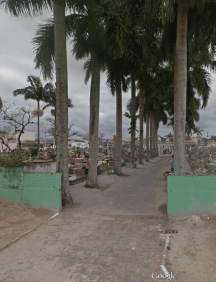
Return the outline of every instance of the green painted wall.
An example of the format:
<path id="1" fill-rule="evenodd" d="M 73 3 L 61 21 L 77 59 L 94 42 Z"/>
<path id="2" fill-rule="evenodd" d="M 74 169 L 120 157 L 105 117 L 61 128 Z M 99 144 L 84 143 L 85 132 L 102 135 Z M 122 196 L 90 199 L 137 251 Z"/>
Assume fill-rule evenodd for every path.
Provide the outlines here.
<path id="1" fill-rule="evenodd" d="M 167 192 L 167 211 L 169 216 L 179 216 L 195 214 L 199 214 L 199 215 L 212 213 L 216 215 L 216 176 L 168 176 L 167 183 L 168 183 Z"/>
<path id="2" fill-rule="evenodd" d="M 24 167 L 0 167 L 0 197 L 6 201 L 12 201 L 17 202 L 28 203 L 35 207 L 41 206 L 59 210 L 62 208 L 61 189 L 61 173 L 24 173 Z"/>

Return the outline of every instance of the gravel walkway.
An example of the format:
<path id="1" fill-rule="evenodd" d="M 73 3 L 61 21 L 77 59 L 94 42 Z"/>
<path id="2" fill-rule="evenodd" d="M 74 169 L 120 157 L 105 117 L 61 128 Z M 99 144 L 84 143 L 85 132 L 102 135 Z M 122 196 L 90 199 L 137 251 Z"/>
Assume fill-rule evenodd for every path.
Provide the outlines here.
<path id="1" fill-rule="evenodd" d="M 89 209 L 90 211 L 120 214 L 161 214 L 158 210 L 159 206 L 166 203 L 166 194 L 165 192 L 167 183 L 164 179 L 162 172 L 170 167 L 168 157 L 158 157 L 145 166 L 139 165 L 137 169 L 131 169 L 124 167 L 123 170 L 123 176 L 116 176 L 118 175 L 104 173 L 98 177 L 100 189 L 89 189 L 84 187 L 85 182 L 72 186 L 71 190 L 73 199 L 77 206 L 73 211 L 77 211 Z"/>

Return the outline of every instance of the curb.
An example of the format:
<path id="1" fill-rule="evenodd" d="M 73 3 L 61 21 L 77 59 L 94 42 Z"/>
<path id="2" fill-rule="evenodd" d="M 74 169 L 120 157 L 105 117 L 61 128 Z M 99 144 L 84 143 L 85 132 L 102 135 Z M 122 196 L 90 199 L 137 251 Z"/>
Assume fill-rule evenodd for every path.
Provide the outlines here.
<path id="1" fill-rule="evenodd" d="M 177 278 L 175 277 L 170 277 L 172 276 L 167 269 L 165 265 L 167 256 L 167 251 L 170 244 L 170 237 L 171 235 L 170 234 L 166 236 L 165 244 L 162 258 L 161 264 L 160 266 L 165 276 L 167 281 L 173 281 L 178 282 Z M 166 234 L 162 234 L 160 235 L 164 235 Z"/>

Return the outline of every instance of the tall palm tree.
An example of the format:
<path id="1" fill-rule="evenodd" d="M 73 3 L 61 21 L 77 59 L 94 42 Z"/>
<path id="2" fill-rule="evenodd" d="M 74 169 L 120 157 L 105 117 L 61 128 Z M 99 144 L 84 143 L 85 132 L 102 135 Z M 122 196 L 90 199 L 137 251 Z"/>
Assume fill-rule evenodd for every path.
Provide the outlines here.
<path id="1" fill-rule="evenodd" d="M 66 16 L 66 33 L 69 39 L 69 37 L 73 36 L 73 52 L 77 60 L 90 57 L 90 71 L 87 77 L 91 77 L 90 104 L 90 122 L 89 126 L 90 130 L 89 149 L 89 161 L 90 159 L 88 176 L 86 186 L 90 188 L 98 186 L 97 177 L 98 140 L 99 109 L 100 85 L 100 71 L 105 59 L 105 55 L 104 50 L 105 46 L 104 41 L 104 26 L 102 21 L 96 12 L 100 2 L 99 0 L 95 0 L 93 1 L 77 1 L 78 4 L 73 6 L 73 13 Z M 42 69 L 43 73 L 47 71 L 50 76 L 52 72 L 53 68 L 54 49 L 55 51 L 57 49 L 53 47 L 53 21 L 49 20 L 46 25 L 41 25 L 33 42 L 35 46 L 36 56 L 35 58 L 36 66 Z M 49 54 L 45 54 L 45 50 L 49 50 Z"/>
<path id="2" fill-rule="evenodd" d="M 126 64 L 126 70 L 128 75 L 131 74 L 131 160 L 134 167 L 135 165 L 135 111 L 136 83 L 139 72 L 145 58 L 149 57 L 150 53 L 154 50 L 152 43 L 156 34 L 158 29 L 155 24 L 152 26 L 151 20 L 145 12 L 145 3 L 149 1 L 132 0 L 118 1 L 107 0 L 106 2 L 106 13 L 105 17 L 106 33 L 108 38 L 109 46 L 111 45 L 117 59 L 124 57 Z M 142 19 L 142 24 L 140 24 L 140 19 Z M 109 7 L 108 3 L 112 3 Z"/>
<path id="3" fill-rule="evenodd" d="M 175 142 L 174 146 L 175 164 L 175 175 L 185 175 L 185 133 L 186 111 L 186 99 L 187 77 L 187 39 L 188 13 L 188 9 L 179 4 L 178 8 L 177 25 L 176 47 L 175 56 L 174 79 L 174 128 Z"/>
<path id="4" fill-rule="evenodd" d="M 149 131 L 150 127 L 149 114 L 150 113 L 146 112 L 146 117 L 145 115 L 146 123 L 146 161 L 148 162 L 150 161 L 149 148 Z"/>
<path id="5" fill-rule="evenodd" d="M 142 88 L 141 87 L 139 94 L 139 104 L 140 112 L 139 116 L 140 120 L 140 140 L 139 157 L 139 164 L 143 164 L 143 131 L 144 115 L 144 92 Z"/>
<path id="6" fill-rule="evenodd" d="M 98 144 L 99 116 L 100 85 L 100 72 L 101 68 L 103 68 L 106 57 L 105 49 L 104 26 L 101 18 L 97 11 L 100 7 L 100 0 L 94 0 L 92 1 L 84 1 L 83 6 L 80 5 L 77 10 L 78 15 L 72 16 L 74 21 L 73 23 L 71 20 L 71 33 L 74 35 L 73 44 L 74 42 L 73 51 L 77 60 L 87 57 L 90 57 L 91 61 L 91 78 L 90 101 L 89 138 L 89 167 L 88 176 L 85 187 L 90 188 L 98 187 L 97 174 Z"/>
<path id="7" fill-rule="evenodd" d="M 122 173 L 122 90 L 127 92 L 128 86 L 128 82 L 123 75 L 124 71 L 124 60 L 122 59 L 114 59 L 110 58 L 106 63 L 107 67 L 107 83 L 111 91 L 112 95 L 116 95 L 116 136 L 117 138 L 115 152 L 115 173 L 119 175 L 123 174 Z"/>
<path id="8" fill-rule="evenodd" d="M 154 113 L 150 112 L 150 159 L 153 159 L 153 114 Z"/>
<path id="9" fill-rule="evenodd" d="M 206 69 L 210 69 L 214 70 L 215 66 L 214 55 L 214 50 L 211 48 L 209 48 L 211 40 L 213 40 L 213 33 L 211 27 L 210 30 L 212 34 L 208 35 L 208 29 L 203 29 L 206 31 L 207 35 L 202 33 L 204 32 L 202 28 L 197 26 L 198 22 L 196 20 L 196 29 L 189 33 L 187 45 L 188 45 L 187 52 L 187 86 L 186 93 L 187 91 L 186 100 L 186 128 L 191 129 L 196 128 L 195 124 L 199 119 L 199 109 L 206 107 L 211 90 L 210 85 L 211 81 L 210 78 L 210 74 Z M 170 63 L 168 67 L 160 74 L 162 83 L 158 87 L 161 89 L 167 89 L 166 97 L 166 109 L 171 117 L 171 122 L 170 124 L 174 125 L 174 108 L 173 106 L 174 102 L 173 91 L 174 80 L 173 82 L 174 74 L 173 76 L 174 70 L 173 64 L 174 58 L 175 44 L 173 44 L 172 39 L 176 37 L 176 28 L 175 30 L 176 23 L 174 22 L 169 26 L 170 34 L 170 38 L 165 36 L 166 40 L 168 40 L 169 52 L 169 59 Z M 163 38 L 162 43 L 165 47 L 165 42 Z M 203 34 L 203 39 L 199 34 Z M 210 13 L 209 17 L 212 15 Z"/>
<path id="10" fill-rule="evenodd" d="M 39 77 L 33 76 L 28 76 L 26 81 L 30 83 L 30 86 L 24 87 L 26 88 L 18 89 L 14 90 L 13 93 L 14 96 L 23 95 L 25 100 L 31 99 L 37 101 L 37 110 L 35 111 L 35 115 L 37 115 L 38 119 L 37 123 L 38 125 L 38 156 L 39 158 L 40 146 L 40 117 L 43 113 L 44 112 L 40 110 L 40 101 L 44 101 L 49 95 L 49 93 L 47 90 L 47 84 L 43 87 L 42 83 Z"/>
<path id="11" fill-rule="evenodd" d="M 57 168 L 56 172 L 62 172 L 62 194 L 63 200 L 70 202 L 72 199 L 69 187 L 68 162 L 68 140 L 67 136 L 68 128 L 68 124 L 67 97 L 67 73 L 66 50 L 65 27 L 65 2 L 71 7 L 73 1 L 67 0 L 22 0 L 0 0 L 0 5 L 4 6 L 5 10 L 9 10 L 12 15 L 17 16 L 23 15 L 26 16 L 32 16 L 38 13 L 41 13 L 43 9 L 54 9 L 54 33 L 52 33 L 55 44 L 55 48 L 53 47 L 55 54 L 56 80 L 57 89 L 56 93 L 57 97 L 57 113 L 58 141 L 60 145 L 63 140 L 62 146 L 58 148 L 57 155 Z M 51 56 L 52 66 L 54 65 L 53 58 L 55 57 Z M 47 56 L 41 56 L 44 58 Z M 60 137 L 62 133 L 63 137 Z"/>
<path id="12" fill-rule="evenodd" d="M 62 172 L 62 184 L 64 188 L 62 189 L 63 199 L 68 202 L 72 200 L 71 193 L 69 189 L 69 182 L 68 159 L 68 84 L 67 63 L 66 40 L 65 13 L 65 1 L 59 0 L 53 0 L 54 22 L 54 48 L 55 52 L 56 74 L 56 123 L 57 127 L 56 134 L 57 144 L 61 144 L 61 146 L 57 146 L 57 155 L 56 172 Z"/>
<path id="13" fill-rule="evenodd" d="M 211 28 L 215 27 L 215 10 L 216 4 L 214 0 L 199 0 L 195 1 L 191 0 L 186 1 L 180 0 L 176 2 L 174 1 L 155 1 L 151 4 L 157 9 L 161 7 L 161 11 L 160 15 L 164 22 L 172 21 L 177 18 L 175 53 L 174 83 L 174 127 L 175 143 L 174 147 L 175 159 L 175 175 L 185 175 L 185 134 L 186 112 L 186 100 L 187 78 L 188 71 L 187 64 L 187 58 L 188 36 L 191 35 L 198 39 L 197 44 L 200 41 L 208 45 L 213 35 L 214 38 L 214 33 Z M 197 29 L 199 30 L 195 37 L 193 31 Z M 155 15 L 155 10 L 151 8 L 154 12 Z M 204 38 L 207 39 L 205 43 Z"/>
<path id="14" fill-rule="evenodd" d="M 174 146 L 175 162 L 175 175 L 185 175 L 185 137 L 186 111 L 186 100 L 187 78 L 188 73 L 187 64 L 187 59 L 188 49 L 187 51 L 188 43 L 188 29 L 189 9 L 194 6 L 194 1 L 188 1 L 186 5 L 185 3 L 180 1 L 178 5 L 177 20 L 177 27 L 176 46 L 175 57 L 174 80 L 174 128 L 175 142 Z M 199 13 L 203 10 L 205 1 L 207 6 L 209 1 L 200 0 L 196 2 L 196 7 Z M 206 14 L 203 15 L 206 17 Z"/>

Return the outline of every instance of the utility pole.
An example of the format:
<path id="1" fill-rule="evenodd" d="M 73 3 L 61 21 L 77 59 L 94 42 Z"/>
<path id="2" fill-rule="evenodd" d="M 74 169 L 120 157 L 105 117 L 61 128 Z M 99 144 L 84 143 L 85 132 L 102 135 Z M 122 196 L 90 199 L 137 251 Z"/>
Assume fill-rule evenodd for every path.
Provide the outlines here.
<path id="1" fill-rule="evenodd" d="M 208 138 L 208 131 L 207 133 L 207 140 Z"/>

